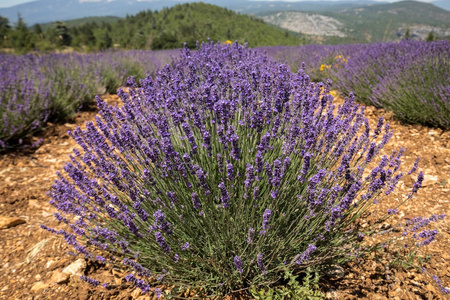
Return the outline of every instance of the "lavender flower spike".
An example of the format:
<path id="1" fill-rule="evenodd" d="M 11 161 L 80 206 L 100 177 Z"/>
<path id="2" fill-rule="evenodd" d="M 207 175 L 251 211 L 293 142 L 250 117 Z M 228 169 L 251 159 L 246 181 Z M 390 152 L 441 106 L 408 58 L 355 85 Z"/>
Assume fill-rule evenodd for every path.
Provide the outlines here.
<path id="1" fill-rule="evenodd" d="M 268 230 L 270 226 L 269 225 L 269 219 L 271 215 L 271 211 L 270 209 L 266 209 L 263 215 L 262 228 L 264 230 L 260 231 L 261 236 L 262 235 L 265 235 L 267 230 Z"/>
<path id="2" fill-rule="evenodd" d="M 234 264 L 239 273 L 243 273 L 243 268 L 242 270 L 243 265 L 240 257 L 239 256 L 235 256 L 234 259 Z"/>

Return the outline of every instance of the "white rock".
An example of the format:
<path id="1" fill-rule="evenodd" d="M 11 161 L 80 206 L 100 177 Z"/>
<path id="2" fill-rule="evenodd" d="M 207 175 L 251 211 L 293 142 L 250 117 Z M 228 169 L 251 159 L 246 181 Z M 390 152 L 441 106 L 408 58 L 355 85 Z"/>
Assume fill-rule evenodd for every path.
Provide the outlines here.
<path id="1" fill-rule="evenodd" d="M 438 176 L 430 175 L 425 175 L 424 178 L 424 180 L 422 184 L 422 187 L 430 186 L 435 184 L 438 183 Z"/>
<path id="2" fill-rule="evenodd" d="M 73 275 L 82 276 L 84 271 L 85 270 L 87 266 L 85 260 L 82 258 L 79 259 L 65 268 L 64 268 L 62 272 L 69 275 Z"/>
<path id="3" fill-rule="evenodd" d="M 56 262 L 53 260 L 51 260 L 46 263 L 46 267 L 47 269 L 52 267 Z"/>

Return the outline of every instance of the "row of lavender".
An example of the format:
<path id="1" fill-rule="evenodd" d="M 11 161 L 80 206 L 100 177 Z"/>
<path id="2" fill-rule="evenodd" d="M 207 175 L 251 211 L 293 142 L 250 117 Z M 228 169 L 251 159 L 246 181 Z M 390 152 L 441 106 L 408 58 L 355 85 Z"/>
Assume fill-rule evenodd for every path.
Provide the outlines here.
<path id="1" fill-rule="evenodd" d="M 118 90 L 123 106 L 110 107 L 98 97 L 99 116 L 84 129 L 77 128 L 70 134 L 79 145 L 51 190 L 52 203 L 59 211 L 55 219 L 68 225 L 65 230 L 42 227 L 65 238 L 79 254 L 102 263 L 122 266 L 130 272 L 124 278 L 146 293 L 151 292 L 159 296 L 170 286 L 177 297 L 193 291 L 202 299 L 219 295 L 239 294 L 249 289 L 262 290 L 283 283 L 286 278 L 292 283 L 299 273 L 323 272 L 378 249 L 383 245 L 368 246 L 364 241 L 366 237 L 379 233 L 380 225 L 397 212 L 397 207 L 380 211 L 373 208 L 393 191 L 401 179 L 416 172 L 418 160 L 412 169 L 401 171 L 401 158 L 405 149 L 381 156 L 380 152 L 394 133 L 381 119 L 372 130 L 362 108 L 350 96 L 337 108 L 328 92 L 329 84 L 313 83 L 303 70 L 293 74 L 287 66 L 239 45 L 216 45 L 208 42 L 198 51 L 184 50 L 180 58 L 137 84 L 131 84 L 129 92 Z M 437 231 L 424 228 L 444 216 L 416 218 L 402 225 L 400 252 L 426 245 L 435 239 Z M 411 199 L 421 186 L 424 174 L 420 173 L 407 199 Z M 301 294 L 291 291 L 282 298 L 302 299 Z M 83 276 L 82 279 L 94 285 L 101 284 L 97 279 Z M 103 282 L 104 287 L 115 283 Z"/>
<path id="2" fill-rule="evenodd" d="M 312 45 L 296 47 L 273 47 L 261 48 L 272 56 L 290 62 L 292 68 L 298 70 L 302 62 L 306 63 L 307 70 L 315 79 L 325 81 L 328 77 L 334 80 L 334 88 L 348 96 L 352 91 L 361 102 L 393 111 L 397 117 L 407 122 L 446 128 L 450 128 L 450 41 L 425 42 L 405 40 L 399 43 L 383 43 L 360 45 L 338 45 L 334 46 L 318 45 Z"/>
<path id="3" fill-rule="evenodd" d="M 34 131 L 41 128 L 48 121 L 63 121 L 75 113 L 84 105 L 92 103 L 95 95 L 107 92 L 113 92 L 126 81 L 127 77 L 132 75 L 141 78 L 170 61 L 170 56 L 178 53 L 178 51 L 147 52 L 143 51 L 129 51 L 125 52 L 107 52 L 91 54 L 55 54 L 39 55 L 33 54 L 20 56 L 0 54 L 0 150 L 20 144 Z"/>

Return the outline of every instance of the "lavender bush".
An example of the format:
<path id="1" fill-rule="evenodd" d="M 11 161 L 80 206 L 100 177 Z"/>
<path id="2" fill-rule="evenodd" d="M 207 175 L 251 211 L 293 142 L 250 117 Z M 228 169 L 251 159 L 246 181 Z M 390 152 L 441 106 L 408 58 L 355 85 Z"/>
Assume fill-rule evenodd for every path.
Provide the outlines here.
<path id="1" fill-rule="evenodd" d="M 400 171 L 402 150 L 381 157 L 380 153 L 392 135 L 392 129 L 382 121 L 372 130 L 364 116 L 364 108 L 355 104 L 353 96 L 347 97 L 343 106 L 335 107 L 329 94 L 329 84 L 313 83 L 303 70 L 293 74 L 286 65 L 237 44 L 223 46 L 206 42 L 196 53 L 183 48 L 180 58 L 132 86 L 128 93 L 118 91 L 124 105 L 112 107 L 97 98 L 100 113 L 94 122 L 87 123 L 85 130 L 78 128 L 70 133 L 79 145 L 51 190 L 52 203 L 60 212 L 55 215 L 56 219 L 69 226 L 70 230 L 43 228 L 60 235 L 81 254 L 88 258 L 128 268 L 126 280 L 143 291 L 161 294 L 160 285 L 173 286 L 174 290 L 192 288 L 199 297 L 229 294 L 279 284 L 286 274 L 298 275 L 308 270 L 320 271 L 334 265 L 339 265 L 374 249 L 361 243 L 364 237 L 375 232 L 378 225 L 393 214 L 387 211 L 369 223 L 367 218 L 373 207 L 394 190 L 400 179 L 408 174 Z M 408 198 L 420 188 L 424 176 L 420 174 Z M 84 280 L 96 285 L 101 284 L 95 279 L 83 276 Z"/>
<path id="2" fill-rule="evenodd" d="M 144 78 L 146 74 L 152 72 L 168 60 L 175 51 L 124 51 L 122 52 L 108 52 L 89 54 L 66 54 L 26 55 L 20 56 L 0 54 L 0 150 L 15 146 L 31 133 L 40 128 L 48 121 L 65 120 L 77 112 L 81 106 L 90 104 L 96 94 L 108 92 L 113 93 L 119 86 L 123 85 L 128 77 Z"/>

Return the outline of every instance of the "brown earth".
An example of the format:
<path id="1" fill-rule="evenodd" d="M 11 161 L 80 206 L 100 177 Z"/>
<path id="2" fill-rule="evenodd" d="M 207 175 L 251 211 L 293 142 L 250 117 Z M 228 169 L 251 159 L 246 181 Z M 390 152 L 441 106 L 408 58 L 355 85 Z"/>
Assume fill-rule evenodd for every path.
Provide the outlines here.
<path id="1" fill-rule="evenodd" d="M 43 144 L 36 150 L 26 150 L 11 152 L 0 156 L 0 228 L 9 227 L 0 230 L 0 299 L 155 299 L 155 295 L 142 295 L 138 289 L 134 289 L 125 283 L 122 272 L 69 254 L 72 249 L 60 238 L 40 229 L 41 224 L 58 228 L 58 223 L 53 217 L 54 208 L 48 204 L 49 198 L 46 194 L 56 177 L 56 171 L 61 170 L 76 143 L 67 135 L 67 131 L 94 118 L 96 109 L 79 113 L 70 123 L 55 125 L 51 123 L 43 134 Z M 330 299 L 446 299 L 432 279 L 431 275 L 439 276 L 444 286 L 450 287 L 450 216 L 443 220 L 432 224 L 431 228 L 440 230 L 436 242 L 421 250 L 420 254 L 430 254 L 432 258 L 425 262 L 426 274 L 412 268 L 386 268 L 387 263 L 392 257 L 388 251 L 373 259 L 367 259 L 352 263 L 334 275 L 327 276 L 321 284 L 322 291 Z M 407 148 L 403 158 L 405 169 L 409 169 L 417 156 L 421 157 L 419 170 L 423 170 L 425 174 L 424 186 L 414 198 L 401 207 L 401 211 L 397 217 L 400 222 L 411 217 L 450 213 L 450 133 L 417 125 L 403 125 L 384 111 L 369 107 L 366 111 L 372 125 L 376 124 L 378 116 L 385 115 L 395 132 L 387 148 L 388 152 L 403 146 Z M 380 212 L 396 206 L 412 187 L 413 181 L 409 179 L 400 183 L 398 191 L 380 204 Z M 84 274 L 105 282 L 116 283 L 112 288 L 94 287 L 80 281 L 79 276 Z M 105 94 L 104 99 L 109 103 L 117 102 L 119 97 Z M 2 225 L 3 221 L 16 221 L 15 226 Z M 13 217 L 17 219 L 3 220 L 1 217 Z"/>

